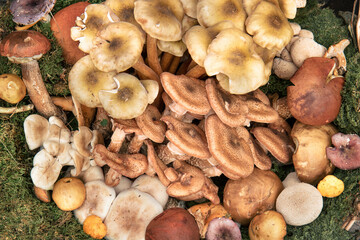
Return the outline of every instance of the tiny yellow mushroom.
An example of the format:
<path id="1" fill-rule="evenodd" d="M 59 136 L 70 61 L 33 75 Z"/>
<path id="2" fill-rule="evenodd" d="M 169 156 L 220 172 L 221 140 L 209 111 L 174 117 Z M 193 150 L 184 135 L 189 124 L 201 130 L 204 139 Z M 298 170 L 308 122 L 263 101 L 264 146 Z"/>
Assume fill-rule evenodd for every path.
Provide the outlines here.
<path id="1" fill-rule="evenodd" d="M 102 220 L 99 216 L 93 215 L 89 215 L 85 220 L 83 224 L 83 231 L 87 234 L 96 239 L 100 239 L 104 238 L 107 233 L 107 229 L 106 225 L 102 222 Z"/>
<path id="2" fill-rule="evenodd" d="M 331 198 L 339 196 L 344 190 L 344 185 L 343 181 L 337 178 L 336 176 L 332 175 L 327 175 L 326 177 L 321 180 L 318 184 L 317 188 L 320 192 L 323 197 L 326 197 Z"/>

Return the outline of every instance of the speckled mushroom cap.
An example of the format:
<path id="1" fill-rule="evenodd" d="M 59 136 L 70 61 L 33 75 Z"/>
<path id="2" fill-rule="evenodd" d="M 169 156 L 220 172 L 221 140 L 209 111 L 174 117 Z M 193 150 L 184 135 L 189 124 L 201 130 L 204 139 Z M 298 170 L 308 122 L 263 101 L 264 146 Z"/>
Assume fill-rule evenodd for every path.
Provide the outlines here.
<path id="1" fill-rule="evenodd" d="M 50 49 L 51 45 L 49 41 L 45 36 L 40 33 L 36 31 L 30 30 L 26 30 L 24 31 L 16 31 L 12 32 L 3 38 L 0 44 L 0 54 L 9 58 L 9 60 L 15 62 L 20 62 L 18 63 L 24 62 L 28 60 L 38 59 Z"/>
<path id="2" fill-rule="evenodd" d="M 56 0 L 13 0 L 10 5 L 10 12 L 12 13 L 13 17 L 13 21 L 19 24 L 28 25 L 36 22 L 40 20 L 47 14 L 52 10 L 56 2 Z"/>
<path id="3" fill-rule="evenodd" d="M 160 75 L 161 82 L 165 92 L 169 95 L 172 100 L 188 111 L 192 113 L 206 115 L 211 109 L 210 105 L 207 98 L 205 86 L 205 82 L 197 79 L 188 77 L 184 75 L 176 75 L 166 72 L 165 72 Z"/>
<path id="4" fill-rule="evenodd" d="M 161 114 L 158 109 L 154 106 L 150 105 L 148 105 L 143 114 L 135 118 L 137 124 L 144 134 L 153 141 L 158 143 L 162 143 L 165 139 L 166 125 L 164 122 L 160 121 L 161 115 Z"/>
<path id="5" fill-rule="evenodd" d="M 323 199 L 320 192 L 317 189 L 317 188 L 307 183 L 298 183 L 285 188 L 279 195 L 276 201 L 276 210 L 282 214 L 287 224 L 294 226 L 302 226 L 310 223 L 314 221 L 320 214 L 322 210 L 323 204 Z"/>
<path id="6" fill-rule="evenodd" d="M 208 143 L 209 150 L 214 158 L 219 164 L 218 168 L 223 171 L 224 175 L 232 179 L 236 179 L 243 178 L 249 176 L 253 172 L 254 168 L 254 161 L 252 155 L 251 149 L 249 148 L 248 144 L 241 134 L 242 134 L 241 127 L 233 128 L 229 127 L 223 123 L 217 116 L 213 114 L 207 117 L 205 121 L 205 131 Z"/>
<path id="7" fill-rule="evenodd" d="M 166 135 L 167 139 L 186 154 L 192 156 L 204 159 L 211 157 L 207 144 L 206 138 L 204 133 L 196 124 L 186 123 L 182 122 L 171 116 L 164 116 L 160 119 L 167 124 L 168 128 Z"/>
<path id="8" fill-rule="evenodd" d="M 152 37 L 160 40 L 167 41 L 177 41 L 181 39 L 182 35 L 182 30 L 181 23 L 184 16 L 184 10 L 182 4 L 179 0 L 155 0 L 151 1 L 143 0 L 137 0 L 134 4 L 134 13 L 135 19 L 141 26 L 144 31 Z"/>

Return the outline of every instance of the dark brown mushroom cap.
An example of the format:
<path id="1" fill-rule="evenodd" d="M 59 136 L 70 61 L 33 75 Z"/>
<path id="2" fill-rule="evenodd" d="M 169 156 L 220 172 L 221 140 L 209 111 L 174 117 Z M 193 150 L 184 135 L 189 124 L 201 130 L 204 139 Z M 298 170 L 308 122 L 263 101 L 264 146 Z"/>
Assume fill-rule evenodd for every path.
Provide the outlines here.
<path id="1" fill-rule="evenodd" d="M 197 125 L 189 123 L 182 122 L 171 116 L 164 116 L 160 119 L 167 124 L 168 128 L 165 134 L 168 140 L 186 154 L 190 156 L 201 158 L 205 159 L 211 157 L 211 155 L 207 146 L 207 142 L 205 134 Z"/>
<path id="2" fill-rule="evenodd" d="M 221 120 L 222 122 L 231 127 L 242 126 L 247 125 L 247 119 L 246 117 L 248 113 L 248 108 L 245 102 L 238 98 L 237 95 L 231 94 L 227 92 L 221 88 L 216 86 L 216 81 L 212 78 L 206 79 L 206 87 L 207 97 L 210 104 L 212 108 L 217 115 Z"/>
<path id="3" fill-rule="evenodd" d="M 135 120 L 137 124 L 144 134 L 145 135 L 153 141 L 157 143 L 161 143 L 165 140 L 166 125 L 164 122 L 160 121 L 161 115 L 161 114 L 158 109 L 154 106 L 150 105 L 148 105 L 143 114 L 135 118 Z"/>
<path id="4" fill-rule="evenodd" d="M 211 115 L 207 117 L 205 124 L 205 129 L 206 135 L 208 142 L 209 149 L 212 155 L 219 164 L 218 168 L 223 171 L 226 176 L 232 179 L 237 179 L 249 176 L 253 172 L 254 166 L 254 162 L 251 151 L 247 141 L 244 138 L 242 131 L 243 127 L 232 128 L 226 125 L 215 115 Z"/>
<path id="5" fill-rule="evenodd" d="M 209 112 L 211 108 L 207 98 L 206 92 L 205 85 L 204 81 L 193 78 L 188 77 L 184 75 L 174 75 L 168 72 L 163 72 L 160 76 L 161 81 L 165 91 L 171 98 L 175 102 L 188 111 L 192 113 L 198 114 L 205 115 Z"/>
<path id="6" fill-rule="evenodd" d="M 14 0 L 11 2 L 10 9 L 11 14 L 12 13 L 13 17 L 13 21 L 19 24 L 28 25 L 37 22 L 52 10 L 56 2 L 56 0 Z"/>
<path id="7" fill-rule="evenodd" d="M 51 45 L 49 41 L 45 36 L 40 33 L 36 31 L 30 30 L 24 31 L 16 31 L 12 32 L 3 38 L 0 44 L 0 54 L 3 56 L 9 57 L 26 58 L 30 58 L 36 55 L 44 54 L 50 49 Z"/>
<path id="8" fill-rule="evenodd" d="M 277 131 L 266 127 L 256 127 L 251 130 L 251 131 L 255 137 L 273 156 L 282 163 L 286 164 L 290 163 L 291 159 L 291 156 L 293 152 L 290 146 L 292 146 L 290 138 L 287 138 L 286 134 Z"/>

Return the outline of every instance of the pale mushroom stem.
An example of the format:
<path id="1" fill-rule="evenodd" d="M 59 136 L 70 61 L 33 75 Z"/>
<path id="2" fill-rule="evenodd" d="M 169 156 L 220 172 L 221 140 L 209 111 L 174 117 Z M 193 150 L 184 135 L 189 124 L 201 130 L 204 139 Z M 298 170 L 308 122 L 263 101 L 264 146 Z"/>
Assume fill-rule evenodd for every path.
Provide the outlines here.
<path id="1" fill-rule="evenodd" d="M 29 111 L 33 109 L 34 109 L 34 105 L 32 104 L 28 104 L 30 105 L 26 105 L 18 107 L 0 107 L 0 114 L 13 114 L 22 112 Z"/>
<path id="2" fill-rule="evenodd" d="M 200 77 L 206 73 L 205 68 L 200 66 L 201 65 L 197 65 L 195 66 L 189 70 L 186 74 L 186 76 L 195 78 L 199 78 Z"/>
<path id="3" fill-rule="evenodd" d="M 170 67 L 169 68 L 168 72 L 175 74 L 179 67 L 180 62 L 181 58 L 179 57 L 177 57 L 175 56 L 171 63 Z"/>
<path id="4" fill-rule="evenodd" d="M 152 37 L 148 34 L 147 35 L 147 40 L 146 44 L 147 56 L 150 68 L 154 70 L 154 72 L 158 75 L 160 75 L 163 71 L 161 67 L 160 62 L 158 57 L 157 46 L 157 39 Z"/>
<path id="5" fill-rule="evenodd" d="M 48 118 L 52 116 L 56 116 L 60 118 L 66 123 L 66 117 L 65 113 L 58 108 L 52 101 L 43 81 L 42 78 L 38 63 L 36 60 L 32 60 L 21 64 L 22 70 L 23 81 L 27 89 L 28 94 L 36 109 L 40 114 Z"/>
<path id="6" fill-rule="evenodd" d="M 169 68 L 175 56 L 167 52 L 164 52 L 162 55 L 160 62 L 161 67 L 163 71 L 168 71 Z"/>

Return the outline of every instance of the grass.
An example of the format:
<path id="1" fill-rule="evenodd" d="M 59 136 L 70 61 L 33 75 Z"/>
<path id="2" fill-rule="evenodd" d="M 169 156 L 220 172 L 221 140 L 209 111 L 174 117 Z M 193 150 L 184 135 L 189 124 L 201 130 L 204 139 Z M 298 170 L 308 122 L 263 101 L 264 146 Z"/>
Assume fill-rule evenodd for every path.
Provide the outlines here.
<path id="1" fill-rule="evenodd" d="M 0 115 L 0 216 L 0 239 L 90 239 L 82 230 L 82 226 L 76 221 L 71 212 L 65 212 L 58 209 L 54 203 L 42 203 L 35 197 L 30 176 L 30 171 L 32 167 L 32 160 L 37 151 L 30 151 L 26 144 L 22 127 L 23 121 L 27 116 L 35 111 L 13 115 Z M 360 170 L 344 171 L 337 169 L 334 174 L 345 182 L 345 192 L 337 198 L 330 199 L 324 198 L 324 208 L 319 218 L 311 224 L 301 227 L 294 227 L 288 226 L 288 234 L 286 239 L 314 239 L 318 240 L 327 239 L 339 240 L 354 239 L 355 235 L 341 229 L 343 219 L 353 211 L 352 204 L 355 194 L 359 192 Z M 347 76 L 343 94 L 344 103 L 338 118 L 335 122 L 339 129 L 348 133 L 360 133 L 359 101 L 360 57 L 353 44 L 346 49 L 347 58 L 349 63 Z M 349 38 L 347 28 L 340 18 L 336 17 L 330 9 L 320 10 L 315 1 L 309 1 L 306 9 L 300 11 L 295 21 L 300 23 L 303 28 L 313 31 L 317 41 L 327 47 L 343 38 Z M 67 85 L 67 75 L 70 69 L 63 61 L 62 52 L 51 33 L 49 23 L 38 23 L 32 28 L 42 33 L 50 39 L 52 48 L 39 62 L 43 78 L 51 95 L 65 96 L 70 94 Z M 8 3 L 0 6 L 0 39 L 15 29 L 15 25 L 9 12 Z M 272 77 L 271 82 L 262 88 L 269 93 L 277 92 L 281 95 L 285 95 L 288 82 Z M 10 63 L 6 58 L 0 56 L 0 74 L 7 73 L 22 74 L 19 65 Z M 275 165 L 273 170 L 283 180 L 287 173 L 294 170 L 292 166 L 282 167 Z M 58 0 L 53 11 L 53 15 L 65 6 L 79 1 L 69 0 Z M 19 104 L 21 105 L 30 103 L 29 97 L 25 97 Z M 246 227 L 241 229 L 244 239 L 248 239 Z M 9 104 L 0 100 L 0 106 L 12 106 Z M 90 1 L 94 3 L 101 1 Z"/>

